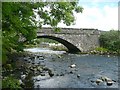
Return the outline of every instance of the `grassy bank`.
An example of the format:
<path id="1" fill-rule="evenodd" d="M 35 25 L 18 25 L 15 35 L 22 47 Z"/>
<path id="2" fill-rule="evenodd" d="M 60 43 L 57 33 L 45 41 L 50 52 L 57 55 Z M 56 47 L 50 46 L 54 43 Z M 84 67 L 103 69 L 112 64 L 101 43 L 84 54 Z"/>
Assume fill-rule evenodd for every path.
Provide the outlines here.
<path id="1" fill-rule="evenodd" d="M 112 51 L 106 48 L 100 47 L 98 47 L 88 53 L 93 54 L 106 55 L 118 55 L 118 52 L 116 51 Z"/>

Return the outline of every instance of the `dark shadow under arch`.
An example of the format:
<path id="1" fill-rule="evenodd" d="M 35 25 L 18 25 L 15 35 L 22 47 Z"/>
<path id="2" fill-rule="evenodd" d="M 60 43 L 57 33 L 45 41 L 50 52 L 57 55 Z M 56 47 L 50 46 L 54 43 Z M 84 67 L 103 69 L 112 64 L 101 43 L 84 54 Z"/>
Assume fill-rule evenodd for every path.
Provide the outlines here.
<path id="1" fill-rule="evenodd" d="M 50 39 L 55 40 L 62 44 L 66 47 L 67 47 L 69 53 L 77 53 L 82 51 L 77 48 L 77 47 L 65 40 L 57 37 L 45 35 L 41 35 L 43 36 L 37 36 L 37 38 L 46 38 Z"/>

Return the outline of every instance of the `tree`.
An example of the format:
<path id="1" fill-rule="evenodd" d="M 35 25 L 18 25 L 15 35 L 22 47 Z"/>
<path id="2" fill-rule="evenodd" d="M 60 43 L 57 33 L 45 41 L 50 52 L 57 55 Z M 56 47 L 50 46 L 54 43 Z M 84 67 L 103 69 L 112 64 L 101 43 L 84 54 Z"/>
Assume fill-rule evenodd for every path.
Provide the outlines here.
<path id="1" fill-rule="evenodd" d="M 77 6 L 77 2 L 38 2 L 40 3 L 36 2 L 2 2 L 2 56 L 3 64 L 6 59 L 6 56 L 8 52 L 17 51 L 22 51 L 24 46 L 23 40 L 21 40 L 21 37 L 25 37 L 25 41 L 30 43 L 32 39 L 36 38 L 36 30 L 38 26 L 41 27 L 43 26 L 41 25 L 51 25 L 54 29 L 58 29 L 57 26 L 59 22 L 62 22 L 66 24 L 66 25 L 70 25 L 74 23 L 75 20 L 74 15 L 73 13 L 76 12 L 78 13 L 83 11 L 83 8 L 79 6 Z M 38 20 L 36 20 L 36 18 L 38 15 L 40 19 Z M 35 15 L 36 13 L 37 15 L 37 16 Z"/>

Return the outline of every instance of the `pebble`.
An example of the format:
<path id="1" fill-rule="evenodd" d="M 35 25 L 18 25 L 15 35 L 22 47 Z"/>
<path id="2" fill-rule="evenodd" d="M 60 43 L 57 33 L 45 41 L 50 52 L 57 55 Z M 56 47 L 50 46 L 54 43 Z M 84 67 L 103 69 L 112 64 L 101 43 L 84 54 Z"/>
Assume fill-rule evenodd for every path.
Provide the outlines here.
<path id="1" fill-rule="evenodd" d="M 96 82 L 92 80 L 91 80 L 92 83 Z"/>
<path id="2" fill-rule="evenodd" d="M 41 87 L 39 86 L 41 85 L 37 85 L 37 88 Z"/>
<path id="3" fill-rule="evenodd" d="M 114 82 L 118 82 L 116 80 L 112 80 Z"/>
<path id="4" fill-rule="evenodd" d="M 38 62 L 38 64 L 41 64 L 41 62 Z"/>
<path id="5" fill-rule="evenodd" d="M 50 70 L 46 67 L 43 67 L 43 70 L 48 71 Z"/>
<path id="6" fill-rule="evenodd" d="M 73 64 L 69 66 L 72 68 L 75 68 L 76 66 L 77 65 Z"/>
<path id="7" fill-rule="evenodd" d="M 53 75 L 55 74 L 50 71 L 47 72 L 49 73 L 50 77 L 55 76 Z"/>
<path id="8" fill-rule="evenodd" d="M 110 55 L 107 56 L 110 57 Z"/>
<path id="9" fill-rule="evenodd" d="M 64 76 L 63 72 L 62 74 L 61 72 L 60 76 Z"/>
<path id="10" fill-rule="evenodd" d="M 56 76 L 59 76 L 59 74 L 56 74 Z"/>
<path id="11" fill-rule="evenodd" d="M 40 81 L 39 77 L 38 79 L 37 77 L 35 81 Z"/>
<path id="12" fill-rule="evenodd" d="M 97 86 L 98 85 L 103 82 L 101 79 L 97 79 L 96 82 Z"/>
<path id="13" fill-rule="evenodd" d="M 40 57 L 39 60 L 44 60 L 44 58 L 42 57 Z"/>
<path id="14" fill-rule="evenodd" d="M 79 75 L 78 73 L 77 78 L 80 78 L 80 74 Z"/>
<path id="15" fill-rule="evenodd" d="M 26 77 L 26 75 L 21 75 L 21 79 L 24 80 Z"/>
<path id="16" fill-rule="evenodd" d="M 32 68 L 29 69 L 32 71 L 34 71 L 34 69 Z"/>
<path id="17" fill-rule="evenodd" d="M 107 83 L 108 86 L 110 86 L 114 83 L 113 82 L 112 80 L 108 80 Z"/>
<path id="18" fill-rule="evenodd" d="M 39 68 L 38 66 L 37 71 L 41 72 L 43 70 L 40 66 Z"/>
<path id="19" fill-rule="evenodd" d="M 71 74 L 73 74 L 73 71 L 68 72 Z"/>
<path id="20" fill-rule="evenodd" d="M 62 58 L 62 56 L 58 55 L 58 58 Z"/>
<path id="21" fill-rule="evenodd" d="M 32 64 L 35 64 L 35 62 L 32 62 Z"/>
<path id="22" fill-rule="evenodd" d="M 103 81 L 107 81 L 105 82 L 109 81 L 113 81 L 111 79 L 105 76 L 101 77 L 102 82 Z"/>
<path id="23" fill-rule="evenodd" d="M 27 61 L 29 60 L 25 59 L 23 60 Z"/>
<path id="24" fill-rule="evenodd" d="M 44 76 L 45 76 L 45 73 L 42 73 L 39 75 Z"/>

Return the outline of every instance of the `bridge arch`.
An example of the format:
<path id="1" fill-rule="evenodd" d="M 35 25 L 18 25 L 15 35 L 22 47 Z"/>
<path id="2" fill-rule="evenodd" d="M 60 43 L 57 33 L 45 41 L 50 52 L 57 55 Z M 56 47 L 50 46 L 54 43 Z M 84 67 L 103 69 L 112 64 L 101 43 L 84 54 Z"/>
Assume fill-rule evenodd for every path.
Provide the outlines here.
<path id="1" fill-rule="evenodd" d="M 46 38 L 50 39 L 55 40 L 62 44 L 67 48 L 69 53 L 77 53 L 82 51 L 80 50 L 75 46 L 71 43 L 61 38 L 60 38 L 53 36 L 45 35 L 41 35 L 43 36 L 37 36 L 37 38 Z"/>

